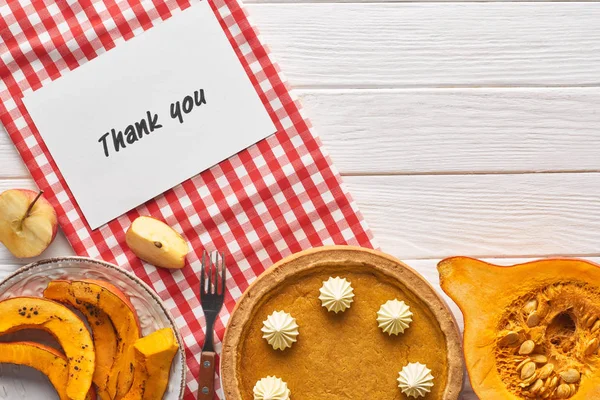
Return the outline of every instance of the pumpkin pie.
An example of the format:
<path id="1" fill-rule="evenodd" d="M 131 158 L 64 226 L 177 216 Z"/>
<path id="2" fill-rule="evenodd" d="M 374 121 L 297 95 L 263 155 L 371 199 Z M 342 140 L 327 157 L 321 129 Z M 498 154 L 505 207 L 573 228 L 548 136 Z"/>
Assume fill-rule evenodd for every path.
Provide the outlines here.
<path id="1" fill-rule="evenodd" d="M 424 399 L 447 400 L 458 399 L 463 381 L 463 361 L 458 327 L 448 307 L 429 284 L 412 269 L 393 257 L 377 251 L 349 246 L 332 246 L 308 250 L 291 256 L 279 262 L 263 273 L 248 289 L 240 299 L 231 317 L 224 339 L 221 365 L 223 389 L 228 400 L 253 400 L 253 389 L 257 382 L 269 376 L 281 378 L 288 386 L 292 399 L 309 400 L 328 400 L 369 399 L 398 400 L 407 398 L 398 386 L 399 372 L 410 363 L 421 363 L 430 368 L 435 383 Z M 263 337 L 263 322 L 275 311 L 283 311 L 293 316 L 299 327 L 299 335 L 292 346 L 282 351 L 274 349 Z M 329 278 L 338 276 L 351 283 L 354 295 L 352 305 L 343 312 L 329 312 L 319 299 L 320 289 Z M 391 335 L 380 328 L 377 320 L 380 307 L 391 300 L 403 301 L 412 313 L 410 326 L 401 334 Z"/>

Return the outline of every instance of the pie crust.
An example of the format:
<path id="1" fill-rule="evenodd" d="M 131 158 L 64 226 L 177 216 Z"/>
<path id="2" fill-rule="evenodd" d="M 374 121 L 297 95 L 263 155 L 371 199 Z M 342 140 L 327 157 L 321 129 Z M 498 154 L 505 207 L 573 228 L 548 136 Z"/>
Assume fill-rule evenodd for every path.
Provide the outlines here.
<path id="1" fill-rule="evenodd" d="M 357 399 L 400 400 L 406 398 L 397 386 L 398 372 L 410 362 L 420 362 L 432 369 L 435 383 L 432 391 L 423 399 L 448 400 L 458 399 L 463 383 L 464 364 L 458 326 L 450 310 L 428 282 L 415 271 L 395 258 L 381 252 L 363 248 L 347 246 L 329 246 L 307 250 L 287 257 L 266 270 L 246 291 L 239 300 L 232 314 L 225 334 L 221 359 L 222 386 L 227 400 L 253 400 L 252 388 L 258 379 L 274 375 L 284 380 L 290 389 L 292 399 L 307 400 L 340 400 Z M 274 351 L 261 336 L 260 328 L 265 316 L 278 309 L 291 313 L 300 326 L 298 340 L 293 347 L 284 351 Z M 343 313 L 330 313 L 320 304 L 318 288 L 330 276 L 346 277 L 351 282 L 356 294 L 351 307 Z M 390 336 L 379 329 L 376 319 L 380 305 L 394 298 L 405 301 L 414 313 L 413 321 L 404 334 Z"/>

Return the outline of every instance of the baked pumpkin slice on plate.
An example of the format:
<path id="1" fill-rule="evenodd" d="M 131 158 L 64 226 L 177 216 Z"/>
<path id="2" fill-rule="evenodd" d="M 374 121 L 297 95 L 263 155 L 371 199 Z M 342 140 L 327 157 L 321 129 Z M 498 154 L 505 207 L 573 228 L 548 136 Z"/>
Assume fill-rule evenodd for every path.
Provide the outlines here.
<path id="1" fill-rule="evenodd" d="M 93 379 L 93 383 L 97 386 L 99 396 L 103 399 L 110 399 L 107 390 L 108 386 L 108 382 L 117 352 L 117 336 L 111 320 L 107 314 L 95 304 L 88 303 L 76 298 L 67 281 L 57 281 L 51 284 L 44 294 L 45 297 L 73 307 L 83 314 L 87 321 L 90 327 L 96 353 L 96 364 Z"/>
<path id="2" fill-rule="evenodd" d="M 562 399 L 587 400 L 600 399 L 600 266 L 586 261 L 573 259 L 548 259 L 507 267 L 498 266 L 466 257 L 456 257 L 441 261 L 438 266 L 441 287 L 459 306 L 465 318 L 464 345 L 465 358 L 473 389 L 480 398 L 488 400 L 545 399 Z"/>
<path id="3" fill-rule="evenodd" d="M 89 280 L 70 281 L 58 280 L 49 283 L 44 293 L 44 297 L 71 303 L 72 300 L 87 304 L 90 309 L 96 308 L 105 313 L 112 323 L 116 337 L 116 350 L 105 389 L 110 399 L 120 399 L 127 394 L 133 382 L 135 359 L 134 345 L 140 336 L 140 328 L 137 313 L 126 295 L 114 285 L 103 281 Z"/>
<path id="4" fill-rule="evenodd" d="M 91 386 L 95 363 L 95 352 L 90 334 L 84 323 L 73 311 L 61 304 L 47 299 L 27 297 L 18 297 L 0 301 L 0 335 L 26 329 L 39 329 L 50 333 L 59 343 L 68 359 L 68 379 L 65 391 L 70 400 L 84 400 Z"/>
<path id="5" fill-rule="evenodd" d="M 66 391 L 69 373 L 67 358 L 56 349 L 36 343 L 30 342 L 0 342 L 0 363 L 8 363 L 27 366 L 35 369 L 47 376 L 59 396 L 60 400 L 70 400 Z M 91 387 L 85 400 L 95 400 L 96 396 L 93 388 Z"/>
<path id="6" fill-rule="evenodd" d="M 172 328 L 165 328 L 156 331 L 151 334 L 140 339 L 134 345 L 136 360 L 134 376 L 134 381 L 128 393 L 122 400 L 162 400 L 168 385 L 171 366 L 173 359 L 179 348 Z"/>

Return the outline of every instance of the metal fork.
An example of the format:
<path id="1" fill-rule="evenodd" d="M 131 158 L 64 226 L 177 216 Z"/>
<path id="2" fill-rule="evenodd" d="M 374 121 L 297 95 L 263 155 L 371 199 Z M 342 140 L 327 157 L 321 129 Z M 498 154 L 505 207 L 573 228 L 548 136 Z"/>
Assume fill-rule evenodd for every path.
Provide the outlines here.
<path id="1" fill-rule="evenodd" d="M 225 254 L 217 252 L 211 254 L 204 251 L 202 258 L 202 264 L 200 292 L 200 298 L 207 325 L 204 345 L 202 349 L 200 367 L 198 400 L 213 400 L 215 395 L 214 387 L 215 379 L 215 363 L 216 353 L 214 349 L 214 323 L 222 307 L 224 300 L 226 288 L 226 277 Z"/>

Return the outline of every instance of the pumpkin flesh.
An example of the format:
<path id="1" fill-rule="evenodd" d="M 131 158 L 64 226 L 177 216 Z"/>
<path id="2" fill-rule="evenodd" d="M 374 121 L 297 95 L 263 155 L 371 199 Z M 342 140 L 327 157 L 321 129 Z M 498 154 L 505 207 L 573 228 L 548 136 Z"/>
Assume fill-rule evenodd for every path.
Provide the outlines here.
<path id="1" fill-rule="evenodd" d="M 544 260 L 508 267 L 501 267 L 465 257 L 457 257 L 444 260 L 438 265 L 441 287 L 459 306 L 465 318 L 464 345 L 465 358 L 473 389 L 481 399 L 566 399 L 583 400 L 600 398 L 600 356 L 599 352 L 600 328 L 600 266 L 585 261 L 564 259 Z"/>
<path id="2" fill-rule="evenodd" d="M 83 314 L 87 321 L 91 329 L 96 355 L 96 363 L 93 381 L 97 388 L 101 398 L 108 400 L 110 397 L 107 392 L 108 382 L 117 351 L 117 336 L 112 323 L 108 315 L 95 305 L 77 299 L 74 294 L 69 283 L 65 281 L 56 281 L 50 283 L 44 293 L 44 297 L 73 307 Z"/>
<path id="3" fill-rule="evenodd" d="M 110 399 L 120 400 L 129 390 L 133 382 L 134 366 L 135 361 L 134 344 L 140 336 L 140 328 L 137 313 L 126 295 L 119 289 L 113 285 L 102 281 L 83 280 L 79 281 L 52 281 L 46 290 L 49 295 L 57 290 L 68 290 L 74 298 L 102 310 L 110 319 L 114 328 L 117 340 L 116 350 L 113 364 L 110 371 L 106 390 Z"/>
<path id="4" fill-rule="evenodd" d="M 168 385 L 171 366 L 173 359 L 179 348 L 173 332 L 171 328 L 166 328 L 157 331 L 145 337 L 138 340 L 135 345 L 136 362 L 135 367 L 134 382 L 129 392 L 122 400 L 161 400 L 163 397 Z"/>
<path id="5" fill-rule="evenodd" d="M 27 366 L 35 369 L 47 376 L 59 396 L 60 400 L 69 400 L 66 390 L 68 378 L 68 363 L 66 357 L 57 350 L 53 348 L 39 344 L 30 342 L 0 342 L 0 363 L 8 363 Z M 92 387 L 85 400 L 94 400 L 96 397 Z"/>
<path id="6" fill-rule="evenodd" d="M 84 400 L 91 386 L 95 363 L 95 352 L 90 334 L 83 322 L 74 312 L 61 304 L 45 299 L 26 297 L 19 297 L 0 301 L 0 335 L 26 329 L 41 329 L 54 336 L 64 351 L 68 359 L 68 380 L 65 392 L 70 400 Z"/>

